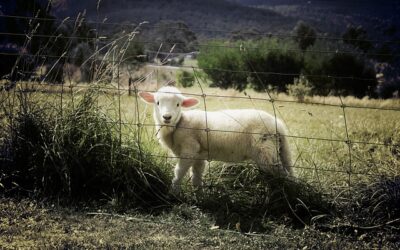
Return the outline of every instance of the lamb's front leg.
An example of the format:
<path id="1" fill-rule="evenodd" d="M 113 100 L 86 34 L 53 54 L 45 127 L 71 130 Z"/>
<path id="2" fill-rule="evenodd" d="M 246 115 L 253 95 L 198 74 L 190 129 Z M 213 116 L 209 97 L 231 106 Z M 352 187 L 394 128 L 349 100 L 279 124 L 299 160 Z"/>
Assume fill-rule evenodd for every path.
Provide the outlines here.
<path id="1" fill-rule="evenodd" d="M 192 164 L 193 164 L 193 160 L 187 159 L 179 159 L 179 160 L 175 167 L 174 174 L 175 174 L 173 179 L 172 182 L 172 191 L 175 192 L 175 193 L 180 191 L 181 182 L 183 178 Z"/>
<path id="2" fill-rule="evenodd" d="M 202 178 L 205 167 L 205 161 L 203 160 L 197 160 L 192 167 L 192 182 L 194 187 L 198 188 L 202 186 Z"/>
<path id="3" fill-rule="evenodd" d="M 190 167 L 195 165 L 198 160 L 198 153 L 200 149 L 200 145 L 195 139 L 188 137 L 190 138 L 183 138 L 186 140 L 180 140 L 180 138 L 177 138 L 176 141 L 184 141 L 181 146 L 177 151 L 179 153 L 175 154 L 180 157 L 178 163 L 175 168 L 175 174 L 174 178 L 172 182 L 172 187 L 173 191 L 178 192 L 180 191 L 180 187 L 182 179 L 185 175 Z"/>

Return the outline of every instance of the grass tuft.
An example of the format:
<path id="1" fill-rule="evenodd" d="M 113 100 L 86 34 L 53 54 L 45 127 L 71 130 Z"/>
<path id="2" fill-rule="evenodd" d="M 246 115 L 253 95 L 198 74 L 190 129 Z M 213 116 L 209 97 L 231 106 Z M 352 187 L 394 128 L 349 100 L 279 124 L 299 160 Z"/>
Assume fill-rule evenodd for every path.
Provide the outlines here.
<path id="1" fill-rule="evenodd" d="M 385 226 L 386 224 L 391 226 L 396 225 L 400 226 L 400 176 L 395 177 L 382 177 L 375 181 L 367 185 L 361 185 L 354 190 L 353 197 L 354 200 L 351 202 L 350 211 L 346 214 L 351 215 L 350 219 L 355 223 L 359 225 L 368 227 L 380 225 Z"/>
<path id="2" fill-rule="evenodd" d="M 21 93 L 19 98 L 20 108 L 14 117 L 10 117 L 9 126 L 10 132 L 4 151 L 10 152 L 10 158 L 1 169 L 1 181 L 4 193 L 14 193 L 55 197 L 75 201 L 94 201 L 102 200 L 111 201 L 115 205 L 142 207 L 150 207 L 169 204 L 168 194 L 170 178 L 165 168 L 139 146 L 135 138 L 125 138 L 121 141 L 118 133 L 119 125 L 103 112 L 97 101 L 98 95 L 97 90 L 93 89 L 84 93 L 77 102 L 70 102 L 67 106 L 62 108 L 58 107 L 42 106 L 31 99 L 28 95 Z"/>
<path id="3" fill-rule="evenodd" d="M 202 192 L 197 192 L 196 196 L 187 198 L 196 204 L 206 211 L 214 215 L 217 225 L 227 228 L 239 230 L 244 232 L 263 231 L 268 231 L 269 220 L 278 220 L 294 226 L 300 226 L 311 225 L 317 219 L 330 215 L 332 207 L 324 195 L 316 190 L 308 184 L 300 180 L 288 180 L 287 178 L 272 176 L 260 171 L 255 167 L 251 165 L 234 165 L 220 168 L 216 167 L 208 177 L 207 183 L 213 183 Z"/>

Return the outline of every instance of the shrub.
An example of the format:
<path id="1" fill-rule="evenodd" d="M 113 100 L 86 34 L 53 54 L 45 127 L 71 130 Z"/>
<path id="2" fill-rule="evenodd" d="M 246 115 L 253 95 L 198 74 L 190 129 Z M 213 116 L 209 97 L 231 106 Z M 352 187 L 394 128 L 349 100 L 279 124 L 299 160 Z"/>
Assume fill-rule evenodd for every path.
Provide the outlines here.
<path id="1" fill-rule="evenodd" d="M 288 85 L 288 91 L 289 95 L 296 97 L 299 102 L 304 102 L 305 97 L 307 96 L 311 96 L 312 94 L 312 88 L 309 82 L 304 76 L 300 76 L 300 78 L 294 80 L 294 84 Z"/>
<path id="2" fill-rule="evenodd" d="M 64 108 L 62 112 L 56 107 L 41 107 L 32 103 L 29 98 L 21 100 L 21 108 L 14 118 L 10 136 L 6 140 L 6 149 L 10 154 L 10 161 L 0 170 L 1 182 L 8 193 L 12 190 L 16 192 L 33 194 L 41 196 L 59 197 L 67 200 L 80 201 L 108 199 L 112 196 L 121 203 L 143 207 L 163 204 L 167 203 L 169 177 L 166 173 L 150 155 L 143 145 L 139 145 L 137 141 L 128 139 L 121 141 L 118 135 L 118 124 L 103 113 L 97 103 L 97 94 L 93 91 L 88 91 L 79 102 Z"/>
<path id="3" fill-rule="evenodd" d="M 212 86 L 220 87 L 224 89 L 230 88 L 234 88 L 240 91 L 244 90 L 247 85 L 247 74 L 244 61 L 238 47 L 230 48 L 226 48 L 227 44 L 221 42 L 215 41 L 209 44 L 209 46 L 203 47 L 198 57 L 198 64 L 204 71 L 208 76 L 212 82 Z"/>
<path id="4" fill-rule="evenodd" d="M 372 44 L 368 39 L 367 31 L 361 26 L 356 27 L 352 26 L 348 26 L 347 29 L 342 36 L 344 42 L 348 44 L 352 45 L 357 48 L 358 48 L 364 52 L 367 52 L 374 47 Z"/>
<path id="5" fill-rule="evenodd" d="M 183 87 L 186 88 L 186 87 L 190 87 L 194 85 L 195 79 L 193 74 L 187 71 L 179 71 L 176 76 L 178 84 Z"/>
<path id="6" fill-rule="evenodd" d="M 365 60 L 361 58 L 358 58 L 351 54 L 337 53 L 331 56 L 316 58 L 318 56 L 314 55 L 305 57 L 305 67 L 304 71 L 313 89 L 313 93 L 319 95 L 340 95 L 347 96 L 352 95 L 359 98 L 366 96 L 374 96 L 377 83 L 375 70 L 367 64 Z"/>
<path id="7" fill-rule="evenodd" d="M 315 43 L 317 34 L 315 30 L 310 26 L 301 21 L 296 25 L 294 29 L 295 35 L 294 39 L 298 44 L 299 48 L 303 51 L 304 51 Z"/>
<path id="8" fill-rule="evenodd" d="M 279 91 L 285 91 L 287 83 L 292 83 L 294 78 L 298 76 L 302 67 L 302 59 L 299 55 L 289 51 L 293 44 L 275 39 L 266 39 L 256 42 L 252 41 L 248 42 L 237 42 L 230 44 L 226 44 L 219 42 L 211 43 L 209 48 L 206 48 L 200 51 L 199 59 L 199 65 L 214 83 L 214 85 L 223 88 L 227 88 L 231 87 L 241 91 L 245 89 L 249 82 L 256 91 L 264 91 L 269 84 Z M 262 73 L 264 72 L 273 72 L 271 73 Z"/>
<path id="9" fill-rule="evenodd" d="M 350 54 L 339 54 L 334 55 L 328 60 L 323 64 L 323 74 L 326 75 L 336 76 L 331 81 L 332 86 L 332 90 L 335 95 L 353 95 L 360 98 L 366 95 L 371 95 L 374 91 L 377 84 L 376 78 L 376 74 L 373 68 L 367 66 L 365 62 L 361 60 Z"/>
<path id="10" fill-rule="evenodd" d="M 247 59 L 248 71 L 259 72 L 262 73 L 251 73 L 249 80 L 256 91 L 264 91 L 268 85 L 273 86 L 277 91 L 282 92 L 286 91 L 286 85 L 293 82 L 295 78 L 299 76 L 302 66 L 302 60 L 294 54 L 282 50 L 262 51 L 255 50 L 255 51 L 249 53 Z"/>
<path id="11" fill-rule="evenodd" d="M 384 99 L 396 97 L 398 98 L 400 93 L 400 82 L 392 80 L 389 80 L 389 81 L 379 85 L 377 88 L 377 93 L 380 98 L 384 98 Z"/>

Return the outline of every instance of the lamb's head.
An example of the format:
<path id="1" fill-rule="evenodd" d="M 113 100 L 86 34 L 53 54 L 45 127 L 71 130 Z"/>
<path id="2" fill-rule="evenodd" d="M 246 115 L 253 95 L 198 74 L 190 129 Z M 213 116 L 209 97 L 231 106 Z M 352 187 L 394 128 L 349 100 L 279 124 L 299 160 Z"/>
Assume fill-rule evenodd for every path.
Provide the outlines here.
<path id="1" fill-rule="evenodd" d="M 195 98 L 187 97 L 183 96 L 177 88 L 169 86 L 167 86 L 159 89 L 156 93 L 144 92 L 139 92 L 139 96 L 147 103 L 154 104 L 154 118 L 158 126 L 159 125 L 166 125 L 175 126 L 179 121 L 181 117 L 182 113 L 182 107 L 185 108 L 192 107 L 198 104 L 199 101 Z"/>

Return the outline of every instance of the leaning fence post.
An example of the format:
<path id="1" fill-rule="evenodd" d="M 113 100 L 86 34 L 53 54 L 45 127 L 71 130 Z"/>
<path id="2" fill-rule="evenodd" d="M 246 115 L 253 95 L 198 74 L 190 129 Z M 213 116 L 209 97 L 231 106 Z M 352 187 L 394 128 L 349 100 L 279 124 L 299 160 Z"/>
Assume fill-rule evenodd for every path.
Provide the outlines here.
<path id="1" fill-rule="evenodd" d="M 132 83 L 132 79 L 133 78 L 129 77 L 128 84 L 128 95 L 131 96 L 131 91 Z"/>

